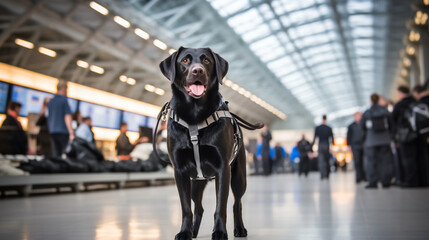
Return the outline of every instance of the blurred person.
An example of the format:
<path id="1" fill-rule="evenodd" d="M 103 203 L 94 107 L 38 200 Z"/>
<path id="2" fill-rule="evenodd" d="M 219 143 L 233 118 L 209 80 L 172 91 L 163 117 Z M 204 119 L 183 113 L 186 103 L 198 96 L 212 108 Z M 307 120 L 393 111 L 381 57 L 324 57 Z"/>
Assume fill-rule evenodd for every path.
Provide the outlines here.
<path id="1" fill-rule="evenodd" d="M 262 135 L 260 138 L 259 136 L 256 147 L 256 152 L 254 156 L 255 174 L 263 174 L 264 170 L 263 171 L 262 153 Z"/>
<path id="2" fill-rule="evenodd" d="M 412 129 L 409 119 L 410 118 L 412 105 L 416 104 L 416 100 L 410 95 L 410 89 L 406 86 L 398 86 L 397 91 L 398 101 L 395 105 L 392 113 L 393 129 L 396 144 L 399 148 L 400 160 L 400 167 L 403 167 L 404 173 L 402 187 L 414 187 L 418 186 L 419 178 L 418 174 L 417 143 L 417 134 Z"/>
<path id="3" fill-rule="evenodd" d="M 287 153 L 284 148 L 280 143 L 281 142 L 276 142 L 276 144 L 274 148 L 273 149 L 274 153 L 273 160 L 273 172 L 276 173 L 278 172 L 278 168 L 281 168 L 281 172 L 286 174 L 286 170 L 285 161 L 287 157 Z"/>
<path id="4" fill-rule="evenodd" d="M 419 134 L 417 142 L 418 142 L 418 162 L 419 166 L 418 168 L 420 177 L 419 181 L 421 186 L 429 186 L 429 133 L 424 134 Z M 418 85 L 413 88 L 413 94 L 419 104 L 424 104 L 429 110 L 429 78 L 424 85 Z"/>
<path id="5" fill-rule="evenodd" d="M 60 81 L 57 86 L 57 93 L 49 102 L 47 106 L 48 110 L 48 127 L 50 135 L 52 148 L 52 155 L 55 157 L 60 157 L 64 151 L 69 141 L 73 140 L 75 136 L 72 127 L 72 120 L 71 111 L 67 99 L 67 82 Z"/>
<path id="6" fill-rule="evenodd" d="M 272 136 L 270 131 L 267 125 L 265 125 L 262 130 L 261 134 L 262 140 L 262 148 L 261 157 L 263 168 L 264 175 L 268 176 L 269 175 L 271 174 L 272 168 L 272 160 L 270 156 L 270 142 L 272 138 Z"/>
<path id="7" fill-rule="evenodd" d="M 365 175 L 363 157 L 363 142 L 364 138 L 363 131 L 359 124 L 359 122 L 362 116 L 362 112 L 356 112 L 354 115 L 354 122 L 348 126 L 347 135 L 347 144 L 351 150 L 353 156 L 354 166 L 356 173 L 355 179 L 357 184 L 361 182 L 361 181 L 365 181 Z"/>
<path id="8" fill-rule="evenodd" d="M 391 116 L 385 107 L 383 107 L 378 104 L 379 98 L 378 94 L 373 93 L 370 98 L 372 106 L 368 110 L 364 112 L 359 123 L 364 133 L 364 144 L 365 166 L 366 178 L 369 183 L 365 188 L 372 189 L 377 188 L 377 182 L 380 180 L 384 189 L 390 187 L 392 175 L 392 168 L 391 164 L 392 160 L 392 152 L 390 147 L 392 124 Z"/>
<path id="9" fill-rule="evenodd" d="M 0 128 L 0 153 L 5 154 L 19 154 L 23 155 L 27 154 L 28 150 L 28 141 L 27 136 L 23 129 L 18 117 L 21 110 L 21 103 L 12 101 L 8 105 L 7 110 L 6 117 L 2 124 Z"/>
<path id="10" fill-rule="evenodd" d="M 76 137 L 78 137 L 84 140 L 88 143 L 95 146 L 94 134 L 93 133 L 91 129 L 92 127 L 92 119 L 89 117 L 83 117 L 82 120 L 82 122 L 76 130 L 76 134 L 75 132 Z"/>
<path id="11" fill-rule="evenodd" d="M 75 113 L 72 114 L 72 127 L 75 131 L 83 121 L 83 119 L 79 110 L 76 110 Z"/>
<path id="12" fill-rule="evenodd" d="M 316 127 L 315 130 L 314 138 L 312 144 L 313 147 L 317 138 L 318 140 L 318 167 L 321 174 L 321 179 L 329 179 L 330 165 L 330 147 L 334 142 L 334 138 L 332 130 L 332 128 L 326 125 L 327 118 L 325 114 L 322 117 L 322 124 Z"/>
<path id="13" fill-rule="evenodd" d="M 299 171 L 299 159 L 300 155 L 299 154 L 298 147 L 297 147 L 299 142 L 298 141 L 295 145 L 295 146 L 292 147 L 289 159 L 291 165 L 292 171 L 293 172 Z"/>
<path id="14" fill-rule="evenodd" d="M 312 148 L 310 142 L 307 140 L 306 139 L 304 134 L 302 134 L 302 139 L 298 142 L 297 147 L 297 148 L 299 152 L 299 163 L 298 167 L 299 175 L 303 174 L 307 177 L 310 170 L 310 155 L 312 151 Z"/>
<path id="15" fill-rule="evenodd" d="M 42 108 L 38 119 L 36 123 L 37 126 L 39 126 L 39 133 L 38 133 L 36 138 L 37 144 L 37 149 L 36 154 L 39 155 L 48 156 L 52 156 L 52 149 L 49 131 L 47 121 L 47 106 L 50 100 L 50 98 L 45 98 L 43 102 Z"/>
<path id="16" fill-rule="evenodd" d="M 128 132 L 127 123 L 123 122 L 120 125 L 120 134 L 116 140 L 116 147 L 117 153 L 119 160 L 130 160 L 130 154 L 134 148 L 135 145 L 131 144 L 131 142 L 126 134 L 127 130 Z"/>

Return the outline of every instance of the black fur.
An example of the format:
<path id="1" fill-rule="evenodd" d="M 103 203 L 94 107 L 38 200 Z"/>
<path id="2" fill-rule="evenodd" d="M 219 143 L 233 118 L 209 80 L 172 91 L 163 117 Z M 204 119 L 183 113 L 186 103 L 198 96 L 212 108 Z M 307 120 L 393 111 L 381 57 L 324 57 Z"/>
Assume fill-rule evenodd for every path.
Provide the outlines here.
<path id="1" fill-rule="evenodd" d="M 189 124 L 198 124 L 207 118 L 214 112 L 221 109 L 227 110 L 227 106 L 222 102 L 222 98 L 219 92 L 219 84 L 228 71 L 228 62 L 208 48 L 192 49 L 180 47 L 178 51 L 174 53 L 160 64 L 161 71 L 172 83 L 172 92 L 171 107 L 178 116 Z M 247 233 L 242 220 L 241 199 L 246 189 L 246 161 L 245 151 L 242 146 L 230 167 L 229 163 L 233 154 L 234 132 L 230 119 L 222 118 L 220 120 L 199 131 L 199 146 L 201 165 L 204 177 L 216 177 L 216 185 L 217 201 L 212 239 L 227 239 L 226 220 L 227 202 L 230 184 L 235 199 L 234 208 L 234 236 L 239 237 L 246 237 Z M 180 231 L 174 239 L 190 239 L 197 236 L 202 218 L 203 210 L 201 203 L 207 180 L 190 180 L 198 176 L 188 129 L 173 121 L 169 121 L 167 142 L 170 156 L 174 168 L 176 183 L 180 198 L 182 209 L 182 226 Z M 198 96 L 186 89 L 187 85 L 197 83 L 206 86 L 205 94 Z M 191 209 L 191 198 L 195 204 L 194 215 Z"/>

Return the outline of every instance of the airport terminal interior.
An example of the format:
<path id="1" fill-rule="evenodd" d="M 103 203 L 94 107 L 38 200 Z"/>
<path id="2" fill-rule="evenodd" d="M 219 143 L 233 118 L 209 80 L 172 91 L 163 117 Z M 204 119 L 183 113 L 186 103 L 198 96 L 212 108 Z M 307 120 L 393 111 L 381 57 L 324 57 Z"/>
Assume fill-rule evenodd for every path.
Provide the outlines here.
<path id="1" fill-rule="evenodd" d="M 429 0 L 0 0 L 0 239 L 9 240 L 88 240 L 247 239 L 252 240 L 318 239 L 388 240 L 406 240 L 429 239 Z"/>

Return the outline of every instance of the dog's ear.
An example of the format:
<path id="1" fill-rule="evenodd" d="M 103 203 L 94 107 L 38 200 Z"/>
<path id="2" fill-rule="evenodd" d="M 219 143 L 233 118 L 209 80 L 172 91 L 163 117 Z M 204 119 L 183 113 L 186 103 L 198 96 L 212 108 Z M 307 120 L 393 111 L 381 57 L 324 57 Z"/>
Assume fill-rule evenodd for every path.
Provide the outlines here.
<path id="1" fill-rule="evenodd" d="M 181 47 L 180 48 L 164 60 L 159 64 L 160 69 L 164 76 L 172 82 L 174 82 L 176 73 L 176 63 L 179 53 L 185 48 Z"/>
<path id="2" fill-rule="evenodd" d="M 214 58 L 215 64 L 215 66 L 216 76 L 219 83 L 222 84 L 222 81 L 226 74 L 227 74 L 229 65 L 227 61 L 214 52 L 209 48 L 209 50 L 212 54 Z"/>

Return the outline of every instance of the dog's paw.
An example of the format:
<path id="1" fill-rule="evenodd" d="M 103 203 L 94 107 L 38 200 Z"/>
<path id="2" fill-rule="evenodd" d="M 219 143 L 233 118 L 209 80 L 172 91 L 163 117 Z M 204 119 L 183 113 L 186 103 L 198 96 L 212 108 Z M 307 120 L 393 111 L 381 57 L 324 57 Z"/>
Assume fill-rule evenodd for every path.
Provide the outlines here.
<path id="1" fill-rule="evenodd" d="M 212 233 L 212 240 L 224 240 L 228 239 L 228 234 L 225 232 L 220 231 L 216 231 Z"/>
<path id="2" fill-rule="evenodd" d="M 247 236 L 247 232 L 246 228 L 242 227 L 236 227 L 234 230 L 234 236 L 237 237 L 245 237 Z"/>
<path id="3" fill-rule="evenodd" d="M 182 232 L 178 233 L 175 237 L 175 240 L 192 240 L 192 233 L 189 231 L 185 231 L 187 232 Z"/>

